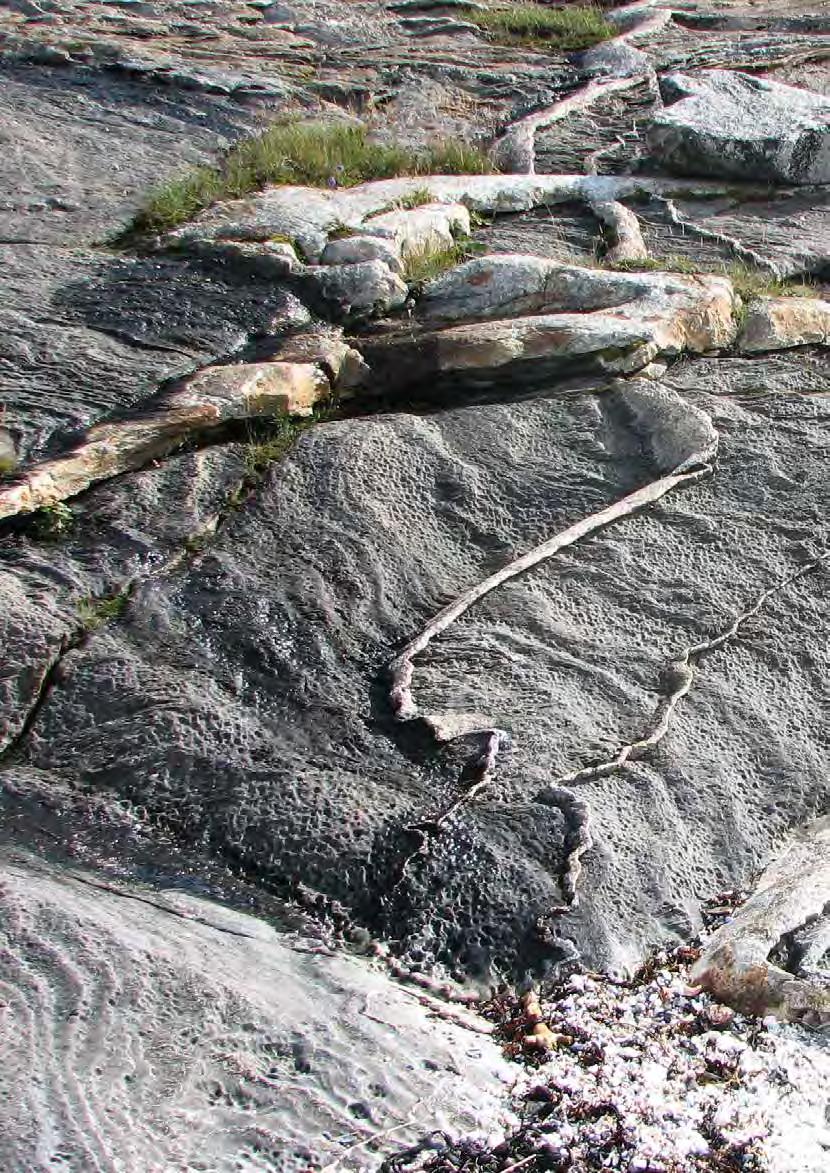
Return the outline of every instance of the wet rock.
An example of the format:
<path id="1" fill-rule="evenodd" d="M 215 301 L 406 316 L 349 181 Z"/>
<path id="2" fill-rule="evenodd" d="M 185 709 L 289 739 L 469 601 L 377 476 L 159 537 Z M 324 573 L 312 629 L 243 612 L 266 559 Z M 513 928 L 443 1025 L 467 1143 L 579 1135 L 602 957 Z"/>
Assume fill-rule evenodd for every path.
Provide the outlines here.
<path id="1" fill-rule="evenodd" d="M 830 100 L 819 95 L 754 76 L 722 70 L 708 70 L 693 75 L 669 74 L 661 78 L 661 92 L 668 105 L 654 116 L 648 135 L 649 144 L 662 163 L 682 174 L 727 176 L 755 181 L 791 184 L 827 183 L 830 179 Z"/>
<path id="2" fill-rule="evenodd" d="M 762 352 L 808 345 L 830 345 L 830 302 L 817 299 L 785 297 L 754 299 L 748 307 L 746 319 L 738 341 L 739 348 L 745 353 Z"/>

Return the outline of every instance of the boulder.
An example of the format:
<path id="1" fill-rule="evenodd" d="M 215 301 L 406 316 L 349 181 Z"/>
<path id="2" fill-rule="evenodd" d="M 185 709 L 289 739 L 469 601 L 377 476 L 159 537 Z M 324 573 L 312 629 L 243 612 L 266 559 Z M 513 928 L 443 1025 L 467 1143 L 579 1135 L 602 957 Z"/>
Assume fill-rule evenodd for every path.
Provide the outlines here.
<path id="1" fill-rule="evenodd" d="M 647 54 L 622 40 L 615 39 L 610 41 L 593 46 L 582 55 L 580 62 L 582 70 L 591 77 L 625 77 L 641 75 L 645 76 L 650 72 L 651 66 Z"/>
<path id="2" fill-rule="evenodd" d="M 709 70 L 691 75 L 678 73 L 665 75 L 660 84 L 666 107 L 655 114 L 648 132 L 649 145 L 662 164 L 681 174 L 726 176 L 753 181 L 800 185 L 830 182 L 830 100 L 822 95 L 746 74 L 722 70 Z"/>
<path id="3" fill-rule="evenodd" d="M 556 370 L 579 367 L 627 375 L 641 369 L 657 358 L 714 351 L 730 346 L 735 339 L 735 293 L 728 278 L 712 275 L 688 276 L 661 272 L 625 273 L 567 266 L 533 257 L 509 255 L 473 259 L 429 285 L 419 306 L 425 324 L 459 322 L 443 329 L 395 334 L 364 348 L 377 375 L 391 387 L 452 372 L 503 382 L 508 378 L 541 377 Z"/>
<path id="4" fill-rule="evenodd" d="M 830 986 L 827 981 L 803 975 L 797 960 L 787 970 L 769 961 L 772 953 L 787 937 L 808 925 L 820 943 L 816 960 L 820 961 L 828 939 L 827 909 L 830 904 L 830 817 L 824 816 L 799 829 L 761 875 L 751 896 L 708 940 L 691 974 L 692 980 L 713 993 L 715 997 L 746 1013 L 760 1016 L 772 1014 L 788 1021 L 797 1021 L 816 1028 L 830 1025 Z M 807 951 L 798 947 L 804 943 L 796 940 L 795 958 Z"/>
<path id="5" fill-rule="evenodd" d="M 766 297 L 753 300 L 748 306 L 746 318 L 738 342 L 739 349 L 745 353 L 771 351 L 807 345 L 830 345 L 830 301 L 808 298 L 786 297 Z"/>
<path id="6" fill-rule="evenodd" d="M 642 295 L 649 283 L 649 278 L 637 273 L 632 274 L 570 266 L 536 256 L 510 253 L 473 258 L 427 284 L 418 304 L 418 319 L 428 322 L 453 322 L 546 311 L 591 311 L 620 305 Z"/>
<path id="7" fill-rule="evenodd" d="M 355 235 L 329 240 L 320 257 L 320 264 L 329 266 L 360 263 L 376 260 L 380 260 L 386 263 L 394 273 L 400 274 L 402 270 L 400 251 L 395 242 L 382 237 L 356 233 Z"/>
<path id="8" fill-rule="evenodd" d="M 410 209 L 397 209 L 367 218 L 364 222 L 362 230 L 368 235 L 376 235 L 392 240 L 402 255 L 450 248 L 458 235 L 468 236 L 470 232 L 470 216 L 466 207 L 459 203 L 433 203 Z"/>
<path id="9" fill-rule="evenodd" d="M 325 331 L 315 331 L 293 335 L 280 345 L 278 355 L 280 363 L 316 364 L 324 369 L 331 383 L 332 390 L 340 394 L 353 390 L 365 384 L 370 374 L 369 368 L 359 351 L 346 342 L 341 331 L 332 328 Z"/>
<path id="10" fill-rule="evenodd" d="M 408 295 L 408 286 L 384 261 L 377 259 L 351 264 L 307 267 L 303 279 L 303 286 L 311 298 L 322 303 L 332 317 L 341 319 L 382 314 L 403 305 Z"/>

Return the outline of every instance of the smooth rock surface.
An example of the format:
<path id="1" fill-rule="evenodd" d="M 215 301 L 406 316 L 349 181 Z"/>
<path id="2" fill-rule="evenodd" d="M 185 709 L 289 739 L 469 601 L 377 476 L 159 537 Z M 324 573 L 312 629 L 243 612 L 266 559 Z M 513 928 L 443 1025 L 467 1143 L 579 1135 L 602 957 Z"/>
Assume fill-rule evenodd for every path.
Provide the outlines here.
<path id="1" fill-rule="evenodd" d="M 0 1162 L 9 1170 L 49 1168 L 207 1169 L 218 1172 L 268 1168 L 297 1171 L 331 1161 L 344 1170 L 375 1169 L 381 1156 L 367 1144 L 377 1134 L 393 1128 L 394 1144 L 413 1143 L 424 1128 L 488 1128 L 496 1124 L 509 1073 L 496 1045 L 484 1036 L 430 1016 L 415 993 L 396 985 L 375 965 L 329 951 L 319 941 L 276 930 L 264 922 L 181 890 L 134 886 L 7 853 L 0 869 L 0 917 L 5 928 L 0 983 L 5 1004 L 0 1033 L 5 1058 L 0 1078 L 5 1127 L 0 1142 Z"/>

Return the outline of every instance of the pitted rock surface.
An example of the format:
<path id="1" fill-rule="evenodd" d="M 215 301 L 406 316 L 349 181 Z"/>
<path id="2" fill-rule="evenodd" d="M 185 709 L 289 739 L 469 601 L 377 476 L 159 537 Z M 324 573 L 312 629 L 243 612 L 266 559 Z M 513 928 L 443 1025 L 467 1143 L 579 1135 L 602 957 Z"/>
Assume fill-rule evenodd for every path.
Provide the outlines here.
<path id="1" fill-rule="evenodd" d="M 734 608 L 783 572 L 804 544 L 821 538 L 822 476 L 810 468 L 802 437 L 819 450 L 827 442 L 818 402 L 781 397 L 691 401 L 711 413 L 725 440 L 718 476 L 650 514 L 635 518 L 490 597 L 443 637 L 418 671 L 423 707 L 489 711 L 513 736 L 495 790 L 461 812 L 435 850 L 392 896 L 397 869 L 409 845 L 405 827 L 426 817 L 457 786 L 458 761 L 427 755 L 408 729 L 397 736 L 377 692 L 384 661 L 442 601 L 551 533 L 651 478 L 642 440 L 612 392 L 451 411 L 423 421 L 403 416 L 324 426 L 305 436 L 253 506 L 228 521 L 217 543 L 183 579 L 167 577 L 137 589 L 125 624 L 96 635 L 72 656 L 71 669 L 32 732 L 32 759 L 42 768 L 66 772 L 81 755 L 85 781 L 137 801 L 194 842 L 205 842 L 273 883 L 299 879 L 344 903 L 369 924 L 395 934 L 404 953 L 481 973 L 507 956 L 519 971 L 562 953 L 538 937 L 535 924 L 556 899 L 566 828 L 561 814 L 535 801 L 544 783 L 643 722 L 654 704 L 661 668 L 678 645 L 713 631 Z M 728 882 L 753 866 L 796 807 L 805 816 L 821 795 L 822 774 L 810 718 L 823 704 L 822 650 L 793 653 L 795 635 L 820 627 L 825 610 L 821 578 L 805 581 L 771 605 L 760 634 L 709 662 L 661 757 L 615 779 L 584 788 L 597 814 L 598 853 L 588 859 L 583 912 L 561 932 L 576 935 L 594 965 L 634 960 L 636 944 L 694 917 L 688 893 Z M 800 420 L 800 440 L 774 423 L 785 410 Z M 683 825 L 684 851 L 668 828 Z M 706 769 L 705 794 L 694 780 Z"/>

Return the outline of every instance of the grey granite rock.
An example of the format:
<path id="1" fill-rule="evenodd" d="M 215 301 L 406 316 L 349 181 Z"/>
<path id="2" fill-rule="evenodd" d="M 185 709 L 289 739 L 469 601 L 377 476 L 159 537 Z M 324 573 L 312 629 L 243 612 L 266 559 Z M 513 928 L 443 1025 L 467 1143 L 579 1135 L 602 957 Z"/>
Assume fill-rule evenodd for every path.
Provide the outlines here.
<path id="1" fill-rule="evenodd" d="M 310 300 L 320 304 L 334 320 L 362 317 L 386 313 L 391 309 L 399 308 L 406 300 L 408 289 L 401 277 L 384 260 L 374 259 L 349 264 L 323 265 L 306 268 L 303 277 L 303 288 Z"/>
<path id="2" fill-rule="evenodd" d="M 497 1123 L 509 1071 L 494 1042 L 458 1024 L 434 1019 L 416 996 L 364 959 L 333 954 L 319 940 L 279 928 L 180 887 L 141 886 L 5 851 L 0 866 L 4 939 L 0 979 L 16 992 L 0 1027 L 6 1057 L 0 1077 L 4 1116 L 0 1160 L 6 1169 L 35 1169 L 58 1163 L 81 1169 L 106 1164 L 127 1169 L 198 1168 L 227 1173 L 246 1167 L 297 1173 L 327 1161 L 349 1171 L 374 1170 L 386 1156 L 433 1128 L 489 1130 Z M 68 1105 L 83 1103 L 83 1126 Z"/>
<path id="3" fill-rule="evenodd" d="M 648 134 L 650 147 L 663 164 L 683 174 L 728 176 L 747 180 L 788 184 L 814 184 L 830 182 L 830 101 L 820 95 L 750 75 L 724 70 L 707 70 L 693 75 L 667 74 L 660 79 L 661 91 L 668 106 L 654 115 Z"/>
<path id="4" fill-rule="evenodd" d="M 607 43 L 600 43 L 587 50 L 580 58 L 580 66 L 590 77 L 626 77 L 636 75 L 647 75 L 651 70 L 649 58 L 645 52 L 623 41 L 614 40 Z"/>
<path id="5" fill-rule="evenodd" d="M 436 751 L 420 730 L 393 723 L 383 690 L 383 664 L 447 600 L 526 549 L 655 475 L 629 408 L 613 394 L 556 394 L 523 402 L 447 410 L 428 418 L 397 415 L 325 425 L 306 434 L 249 507 L 229 518 L 216 543 L 185 575 L 166 575 L 136 590 L 125 622 L 94 635 L 70 660 L 30 736 L 32 761 L 141 803 L 157 819 L 271 886 L 301 883 L 345 904 L 354 919 L 393 937 L 404 956 L 482 974 L 507 966 L 515 973 L 561 959 L 577 947 L 590 964 L 631 965 L 644 944 L 692 923 L 696 892 L 716 890 L 749 873 L 787 825 L 808 816 L 825 788 L 817 715 L 826 701 L 825 595 L 820 577 L 809 577 L 768 604 L 756 633 L 707 659 L 659 754 L 623 774 L 580 788 L 594 810 L 595 851 L 587 856 L 580 912 L 547 930 L 570 832 L 568 814 L 536 799 L 545 784 L 641 730 L 654 710 L 662 669 L 681 647 L 724 628 L 733 613 L 798 564 L 802 544 L 820 540 L 826 481 L 814 457 L 827 442 L 824 396 L 749 395 L 731 399 L 694 391 L 690 401 L 710 412 L 723 440 L 718 474 L 507 586 L 471 611 L 416 665 L 416 689 L 425 709 L 486 712 L 513 737 L 491 790 L 463 809 L 403 875 L 404 862 L 419 845 L 407 827 L 428 818 L 457 792 L 467 748 Z"/>

